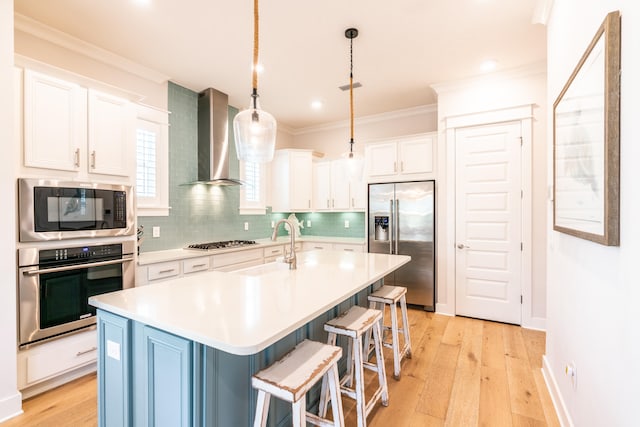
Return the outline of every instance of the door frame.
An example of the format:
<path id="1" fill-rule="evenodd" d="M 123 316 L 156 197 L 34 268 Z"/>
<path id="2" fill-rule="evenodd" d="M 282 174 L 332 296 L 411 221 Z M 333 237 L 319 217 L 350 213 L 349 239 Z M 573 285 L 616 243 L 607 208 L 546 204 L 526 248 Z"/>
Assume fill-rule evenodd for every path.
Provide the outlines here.
<path id="1" fill-rule="evenodd" d="M 446 180 L 447 191 L 439 191 L 438 216 L 442 218 L 451 218 L 455 213 L 455 185 L 456 181 L 455 170 L 455 135 L 456 129 L 509 122 L 519 122 L 522 130 L 521 175 L 521 183 L 523 192 L 522 203 L 522 241 L 523 245 L 521 269 L 522 312 L 520 325 L 544 330 L 544 325 L 538 325 L 532 315 L 532 164 L 533 112 L 534 104 L 526 104 L 514 107 L 460 115 L 444 117 L 445 150 Z M 455 261 L 456 257 L 455 246 L 455 221 L 443 221 L 439 230 L 443 235 L 437 250 L 445 255 L 436 261 L 440 280 L 437 287 L 446 292 L 439 292 L 435 311 L 445 314 L 455 315 Z"/>

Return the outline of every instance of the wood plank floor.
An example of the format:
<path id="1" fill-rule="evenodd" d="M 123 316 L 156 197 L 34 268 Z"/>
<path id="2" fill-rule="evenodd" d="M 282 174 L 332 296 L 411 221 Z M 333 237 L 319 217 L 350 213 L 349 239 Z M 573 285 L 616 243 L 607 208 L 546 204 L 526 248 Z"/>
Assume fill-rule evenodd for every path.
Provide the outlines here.
<path id="1" fill-rule="evenodd" d="M 393 363 L 390 349 L 384 349 L 390 397 L 389 407 L 377 405 L 368 418 L 369 427 L 405 426 L 409 427 L 448 426 L 560 426 L 541 373 L 541 365 L 545 342 L 545 333 L 515 326 L 461 317 L 451 317 L 409 309 L 413 358 L 403 360 L 401 380 L 393 380 Z M 2 424 L 2 427 L 25 426 L 97 426 L 96 375 L 89 375 L 23 402 L 24 414 Z M 356 426 L 354 406 L 350 399 L 343 398 L 347 426 Z M 374 377 L 369 373 L 367 390 L 372 390 Z"/>

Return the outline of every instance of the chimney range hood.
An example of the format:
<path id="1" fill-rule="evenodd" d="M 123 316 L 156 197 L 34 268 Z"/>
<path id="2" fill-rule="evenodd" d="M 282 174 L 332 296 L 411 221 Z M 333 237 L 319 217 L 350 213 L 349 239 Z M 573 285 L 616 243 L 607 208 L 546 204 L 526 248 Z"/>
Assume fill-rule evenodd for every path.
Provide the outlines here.
<path id="1" fill-rule="evenodd" d="M 242 182 L 229 176 L 229 136 L 228 113 L 228 95 L 212 88 L 208 88 L 199 93 L 198 104 L 198 145 L 197 160 L 198 164 L 197 179 L 194 183 L 203 183 L 213 185 L 241 185 Z"/>

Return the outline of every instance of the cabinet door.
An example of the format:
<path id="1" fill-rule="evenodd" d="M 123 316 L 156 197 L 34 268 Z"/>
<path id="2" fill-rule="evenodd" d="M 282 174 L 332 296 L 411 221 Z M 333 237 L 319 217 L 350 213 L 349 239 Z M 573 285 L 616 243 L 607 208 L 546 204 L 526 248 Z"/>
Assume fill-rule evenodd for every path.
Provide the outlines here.
<path id="1" fill-rule="evenodd" d="M 134 323 L 134 356 L 133 360 L 134 368 L 133 388 L 134 404 L 134 425 L 145 426 L 155 426 L 159 425 L 174 426 L 186 426 L 195 425 L 192 412 L 194 403 L 193 388 L 194 381 L 193 372 L 193 359 L 194 345 L 192 341 L 168 333 L 139 323 Z"/>
<path id="2" fill-rule="evenodd" d="M 397 144 L 393 142 L 386 143 L 374 144 L 367 147 L 367 175 L 370 177 L 377 177 L 392 176 L 397 173 Z"/>
<path id="3" fill-rule="evenodd" d="M 133 176 L 132 166 L 136 151 L 135 142 L 134 112 L 128 101 L 89 89 L 89 131 L 88 152 L 89 172 L 109 175 L 126 176 Z"/>
<path id="4" fill-rule="evenodd" d="M 24 81 L 24 166 L 70 171 L 79 170 L 81 152 L 86 146 L 86 91 L 78 85 L 31 71 L 25 70 Z"/>
<path id="5" fill-rule="evenodd" d="M 350 209 L 350 194 L 349 177 L 345 162 L 345 160 L 336 160 L 331 162 L 331 206 L 333 210 L 345 211 Z"/>
<path id="6" fill-rule="evenodd" d="M 323 211 L 331 209 L 331 162 L 319 162 L 314 164 L 313 190 L 313 206 L 315 211 Z"/>
<path id="7" fill-rule="evenodd" d="M 351 210 L 365 210 L 367 202 L 367 184 L 359 180 L 355 180 L 350 182 L 351 206 Z"/>
<path id="8" fill-rule="evenodd" d="M 291 196 L 291 209 L 297 211 L 307 211 L 311 210 L 312 188 L 313 183 L 312 158 L 311 152 L 296 152 L 294 151 L 290 153 L 289 165 L 291 172 L 290 176 Z"/>
<path id="9" fill-rule="evenodd" d="M 414 139 L 399 142 L 398 147 L 400 161 L 399 170 L 402 175 L 412 174 L 422 174 L 432 172 L 433 168 L 432 149 L 433 151 L 433 137 L 422 137 L 419 139 Z"/>

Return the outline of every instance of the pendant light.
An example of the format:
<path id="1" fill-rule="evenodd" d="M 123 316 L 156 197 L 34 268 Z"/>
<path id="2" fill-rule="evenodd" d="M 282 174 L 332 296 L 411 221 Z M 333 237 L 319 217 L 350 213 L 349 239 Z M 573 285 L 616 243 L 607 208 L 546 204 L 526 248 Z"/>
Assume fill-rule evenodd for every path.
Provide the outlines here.
<path id="1" fill-rule="evenodd" d="M 362 180 L 362 177 L 364 162 L 363 158 L 357 153 L 353 151 L 354 139 L 354 110 L 353 91 L 354 87 L 353 80 L 353 39 L 358 36 L 358 30 L 355 28 L 348 28 L 345 32 L 345 37 L 350 40 L 350 66 L 349 81 L 350 103 L 350 130 L 349 151 L 343 154 L 342 156 L 345 160 L 345 164 L 346 172 L 351 180 Z"/>
<path id="2" fill-rule="evenodd" d="M 256 163 L 269 162 L 273 159 L 277 126 L 275 118 L 270 114 L 260 108 L 258 90 L 258 81 L 259 35 L 259 13 L 258 0 L 254 0 L 254 37 L 252 83 L 252 91 L 249 108 L 237 114 L 233 120 L 234 136 L 238 160 Z"/>

